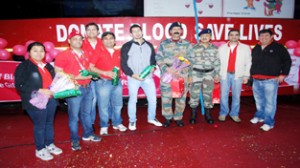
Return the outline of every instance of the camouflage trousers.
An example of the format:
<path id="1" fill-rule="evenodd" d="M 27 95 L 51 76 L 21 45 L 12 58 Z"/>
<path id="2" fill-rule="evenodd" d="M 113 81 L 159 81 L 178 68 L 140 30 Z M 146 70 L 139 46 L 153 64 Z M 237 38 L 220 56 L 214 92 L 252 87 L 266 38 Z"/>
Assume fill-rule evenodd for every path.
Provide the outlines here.
<path id="1" fill-rule="evenodd" d="M 184 91 L 183 96 L 180 98 L 172 98 L 172 95 L 171 86 L 172 85 L 161 82 L 160 83 L 161 96 L 162 106 L 162 114 L 166 119 L 171 120 L 172 118 L 175 120 L 181 120 L 183 116 L 183 113 L 185 109 L 186 103 L 186 97 L 188 90 L 188 83 L 186 79 L 185 78 Z M 172 105 L 173 99 L 175 99 L 175 112 L 173 115 L 173 109 L 172 111 L 173 103 Z"/>
<path id="2" fill-rule="evenodd" d="M 190 99 L 189 103 L 191 108 L 196 108 L 199 106 L 200 94 L 200 90 L 202 91 L 203 99 L 205 108 L 213 108 L 212 99 L 212 95 L 214 87 L 214 80 L 212 76 L 208 74 L 206 75 L 204 75 L 199 78 L 198 76 L 195 80 L 195 78 L 193 78 L 193 82 L 190 86 L 189 91 L 190 95 Z"/>

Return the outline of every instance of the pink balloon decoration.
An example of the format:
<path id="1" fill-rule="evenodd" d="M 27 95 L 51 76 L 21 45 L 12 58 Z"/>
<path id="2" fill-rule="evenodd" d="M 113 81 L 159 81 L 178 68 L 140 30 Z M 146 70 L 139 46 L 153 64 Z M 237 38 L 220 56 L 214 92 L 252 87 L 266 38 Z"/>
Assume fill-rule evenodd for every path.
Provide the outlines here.
<path id="1" fill-rule="evenodd" d="M 295 56 L 300 57 L 300 47 L 298 47 L 294 49 L 294 54 Z"/>
<path id="2" fill-rule="evenodd" d="M 30 40 L 26 42 L 25 45 L 26 50 L 30 44 L 36 41 L 32 40 Z"/>
<path id="3" fill-rule="evenodd" d="M 26 52 L 24 56 L 24 57 L 26 60 L 29 59 L 30 56 L 28 52 Z"/>
<path id="4" fill-rule="evenodd" d="M 4 49 L 0 49 L 0 60 L 8 60 L 11 56 L 11 55 L 8 51 Z"/>
<path id="5" fill-rule="evenodd" d="M 15 45 L 13 48 L 13 53 L 16 55 L 24 55 L 26 53 L 26 49 L 25 46 L 21 45 Z"/>
<path id="6" fill-rule="evenodd" d="M 53 48 L 54 50 L 54 44 L 51 42 L 47 41 L 42 44 L 46 47 L 45 48 L 46 52 L 48 52 L 52 50 Z"/>
<path id="7" fill-rule="evenodd" d="M 300 40 L 298 40 L 298 47 L 300 47 Z"/>
<path id="8" fill-rule="evenodd" d="M 285 44 L 285 45 L 288 49 L 292 48 L 296 48 L 298 44 L 297 43 L 295 40 L 288 40 Z"/>
<path id="9" fill-rule="evenodd" d="M 51 63 L 53 60 L 53 59 L 49 53 L 46 53 L 45 56 L 45 58 L 44 58 L 47 63 Z"/>
<path id="10" fill-rule="evenodd" d="M 4 49 L 7 45 L 8 43 L 6 39 L 2 38 L 0 38 L 0 49 Z"/>
<path id="11" fill-rule="evenodd" d="M 61 51 L 57 49 L 53 49 L 49 51 L 50 56 L 54 59 L 56 58 L 56 57 Z"/>

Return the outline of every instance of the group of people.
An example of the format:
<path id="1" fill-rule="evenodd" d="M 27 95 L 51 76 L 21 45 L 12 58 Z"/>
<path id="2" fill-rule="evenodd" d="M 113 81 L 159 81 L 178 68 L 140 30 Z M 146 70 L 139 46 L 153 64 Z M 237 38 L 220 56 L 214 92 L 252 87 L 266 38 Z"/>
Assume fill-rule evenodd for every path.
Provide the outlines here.
<path id="1" fill-rule="evenodd" d="M 81 140 L 99 142 L 102 138 L 94 133 L 93 127 L 98 109 L 100 120 L 100 135 L 108 134 L 109 121 L 111 120 L 113 129 L 123 132 L 127 129 L 122 123 L 121 111 L 123 106 L 122 89 L 121 79 L 112 85 L 112 80 L 119 77 L 122 72 L 127 76 L 129 96 L 127 111 L 129 119 L 128 129 L 133 131 L 137 130 L 136 106 L 139 88 L 143 88 L 148 102 L 148 114 L 147 119 L 148 123 L 158 126 L 169 127 L 174 119 L 177 126 L 184 126 L 182 119 L 186 104 L 187 93 L 190 93 L 189 102 L 191 110 L 190 123 L 195 124 L 198 111 L 199 99 L 203 96 L 203 101 L 205 120 L 210 124 L 215 123 L 209 111 L 213 108 L 212 97 L 214 83 L 221 82 L 221 104 L 218 120 L 225 122 L 227 114 L 235 122 L 242 122 L 239 117 L 241 89 L 243 84 L 248 83 L 249 79 L 253 79 L 253 90 L 257 111 L 250 123 L 264 122 L 261 130 L 268 131 L 274 127 L 274 118 L 276 110 L 276 103 L 278 83 L 282 82 L 285 76 L 288 75 L 291 64 L 291 60 L 286 48 L 273 40 L 273 34 L 271 30 L 260 30 L 259 35 L 259 42 L 251 51 L 251 47 L 239 41 L 240 33 L 238 29 L 233 29 L 228 32 L 229 41 L 218 47 L 211 43 L 212 31 L 204 28 L 198 35 L 201 41 L 194 45 L 181 37 L 183 31 L 181 22 L 173 22 L 169 28 L 170 38 L 162 41 L 156 52 L 152 44 L 143 38 L 142 28 L 135 23 L 129 29 L 132 39 L 123 45 L 120 50 L 115 48 L 116 39 L 113 32 L 104 32 L 99 39 L 99 26 L 94 22 L 86 24 L 86 39 L 77 31 L 72 31 L 68 37 L 69 48 L 59 54 L 54 61 L 54 66 L 44 61 L 45 53 L 45 48 L 41 42 L 33 42 L 28 47 L 30 58 L 22 62 L 15 71 L 15 85 L 21 96 L 23 108 L 27 111 L 34 124 L 34 139 L 36 147 L 36 157 L 45 160 L 53 159 L 52 154 L 56 155 L 61 154 L 62 150 L 54 145 L 54 135 L 53 122 L 57 104 L 49 88 L 56 72 L 63 72 L 67 74 L 78 84 L 81 95 L 66 98 L 68 109 L 68 117 L 72 150 L 81 150 L 80 138 L 78 134 L 79 120 L 83 129 Z M 151 65 L 159 67 L 161 74 L 168 73 L 175 78 L 184 78 L 184 89 L 181 97 L 172 98 L 172 88 L 170 83 L 165 83 L 161 78 L 160 85 L 162 108 L 162 114 L 165 119 L 163 123 L 157 120 L 156 115 L 157 104 L 156 87 L 152 75 L 154 68 L 144 79 L 139 75 L 144 69 Z M 28 102 L 33 92 L 40 92 L 50 97 L 46 109 L 39 109 Z M 173 66 L 173 58 L 178 55 L 182 56 L 190 61 L 191 65 L 178 71 Z M 84 76 L 79 72 L 82 70 L 88 70 L 99 75 L 98 77 Z M 232 98 L 231 109 L 228 104 L 230 91 Z M 175 99 L 175 110 L 173 111 L 173 99 Z"/>

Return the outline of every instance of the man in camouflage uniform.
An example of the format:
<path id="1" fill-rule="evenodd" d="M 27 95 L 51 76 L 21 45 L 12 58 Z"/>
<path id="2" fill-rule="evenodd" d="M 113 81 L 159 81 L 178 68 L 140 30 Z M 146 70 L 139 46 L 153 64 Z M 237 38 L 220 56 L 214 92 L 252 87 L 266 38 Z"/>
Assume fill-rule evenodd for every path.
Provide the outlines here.
<path id="1" fill-rule="evenodd" d="M 189 57 L 192 47 L 189 41 L 185 40 L 186 39 L 181 39 L 182 29 L 181 23 L 175 22 L 170 25 L 169 32 L 171 34 L 171 38 L 162 41 L 158 49 L 156 56 L 156 60 L 162 74 L 167 72 L 174 75 L 172 76 L 180 77 L 184 78 L 184 87 L 185 85 L 183 96 L 179 98 L 175 98 L 175 113 L 173 113 L 172 108 L 172 101 L 173 99 L 171 93 L 171 87 L 169 83 L 164 83 L 161 78 L 160 85 L 161 92 L 162 108 L 162 114 L 166 120 L 164 124 L 165 127 L 169 127 L 173 117 L 174 121 L 175 120 L 177 125 L 182 127 L 184 125 L 182 121 L 183 113 L 186 103 L 186 95 L 188 91 L 188 74 L 189 68 L 187 67 L 180 71 L 175 70 L 172 66 L 174 57 L 177 56 L 182 56 L 186 58 Z"/>
<path id="2" fill-rule="evenodd" d="M 192 110 L 191 113 L 190 123 L 195 124 L 196 120 L 197 107 L 199 106 L 199 100 L 200 90 L 202 90 L 203 97 L 205 110 L 205 120 L 210 124 L 215 123 L 211 116 L 210 111 L 213 107 L 212 100 L 212 95 L 214 87 L 214 82 L 219 82 L 220 60 L 218 54 L 218 50 L 216 46 L 210 43 L 211 37 L 211 29 L 204 29 L 197 35 L 200 36 L 200 42 L 194 45 L 192 51 L 190 59 L 192 63 L 192 70 L 189 75 L 189 79 L 191 84 L 190 87 L 190 99 L 189 103 Z"/>

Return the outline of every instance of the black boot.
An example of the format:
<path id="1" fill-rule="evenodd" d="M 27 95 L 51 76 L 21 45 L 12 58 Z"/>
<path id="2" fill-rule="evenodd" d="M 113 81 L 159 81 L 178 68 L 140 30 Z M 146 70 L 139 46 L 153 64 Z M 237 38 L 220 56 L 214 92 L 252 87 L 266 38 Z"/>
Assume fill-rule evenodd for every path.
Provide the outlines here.
<path id="1" fill-rule="evenodd" d="M 172 121 L 173 120 L 170 120 L 166 119 L 166 120 L 163 124 L 164 127 L 169 127 Z"/>
<path id="2" fill-rule="evenodd" d="M 205 108 L 205 119 L 207 123 L 212 124 L 214 123 L 214 121 L 211 116 L 210 112 L 210 108 Z"/>
<path id="3" fill-rule="evenodd" d="M 177 126 L 182 127 L 184 126 L 184 122 L 183 124 L 182 120 L 176 120 L 176 122 Z"/>
<path id="4" fill-rule="evenodd" d="M 197 108 L 192 108 L 191 113 L 190 122 L 191 124 L 195 124 L 196 122 L 196 118 Z"/>

